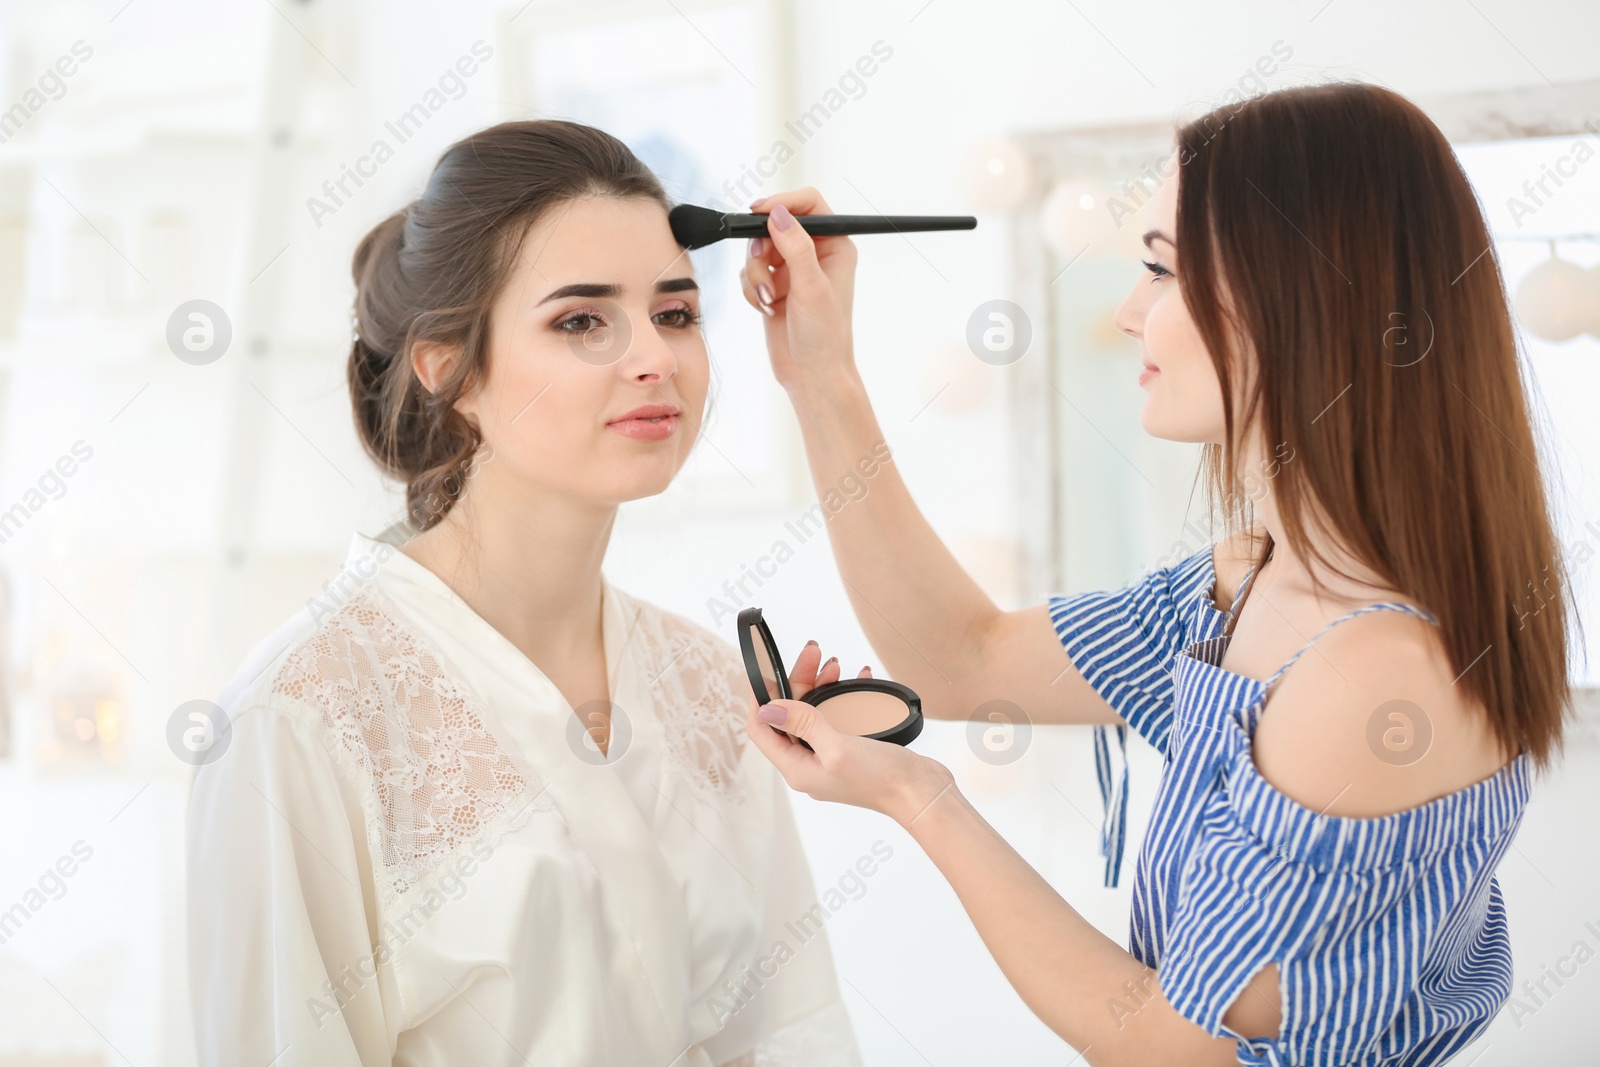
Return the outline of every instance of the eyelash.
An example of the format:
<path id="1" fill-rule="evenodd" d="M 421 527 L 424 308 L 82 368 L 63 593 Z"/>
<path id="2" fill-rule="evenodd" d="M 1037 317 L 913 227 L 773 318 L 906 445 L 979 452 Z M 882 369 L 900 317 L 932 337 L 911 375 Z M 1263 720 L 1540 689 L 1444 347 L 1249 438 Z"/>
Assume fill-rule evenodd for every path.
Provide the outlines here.
<path id="1" fill-rule="evenodd" d="M 1168 276 L 1172 276 L 1172 272 L 1168 270 L 1160 264 L 1150 261 L 1140 260 L 1144 267 L 1153 275 L 1152 281 L 1159 277 Z"/>
<path id="2" fill-rule="evenodd" d="M 667 315 L 680 315 L 679 326 L 669 328 L 685 329 L 701 324 L 701 315 L 690 307 L 669 309 L 661 314 Z"/>
<path id="3" fill-rule="evenodd" d="M 603 317 L 599 311 L 584 309 L 573 313 L 555 323 L 555 330 L 572 333 L 582 333 L 597 327 L 591 325 L 585 329 L 570 328 L 570 324 L 582 320 L 599 320 Z M 681 317 L 676 325 L 667 326 L 671 329 L 686 329 L 700 324 L 701 318 L 699 313 L 688 307 L 666 309 L 658 315 L 677 315 Z"/>

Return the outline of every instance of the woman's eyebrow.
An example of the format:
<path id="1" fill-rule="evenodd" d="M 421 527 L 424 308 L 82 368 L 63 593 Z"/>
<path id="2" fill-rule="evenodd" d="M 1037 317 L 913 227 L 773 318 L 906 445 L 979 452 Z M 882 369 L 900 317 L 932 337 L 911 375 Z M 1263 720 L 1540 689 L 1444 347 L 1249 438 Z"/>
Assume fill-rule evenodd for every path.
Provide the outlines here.
<path id="1" fill-rule="evenodd" d="M 1162 240 L 1166 242 L 1171 246 L 1175 248 L 1175 242 L 1163 232 L 1159 230 L 1152 230 L 1144 233 L 1142 239 L 1144 244 L 1147 248 L 1152 246 L 1152 240 Z"/>
<path id="2" fill-rule="evenodd" d="M 556 289 L 540 300 L 538 306 L 555 300 L 569 297 L 614 298 L 620 295 L 622 291 L 621 286 L 613 283 L 573 283 Z"/>
<path id="3" fill-rule="evenodd" d="M 606 298 L 613 299 L 619 297 L 623 291 L 623 287 L 614 283 L 573 283 L 554 290 L 538 302 L 538 306 L 552 301 L 569 297 Z M 655 290 L 659 293 L 690 291 L 698 291 L 698 284 L 692 276 L 662 280 L 656 284 Z"/>

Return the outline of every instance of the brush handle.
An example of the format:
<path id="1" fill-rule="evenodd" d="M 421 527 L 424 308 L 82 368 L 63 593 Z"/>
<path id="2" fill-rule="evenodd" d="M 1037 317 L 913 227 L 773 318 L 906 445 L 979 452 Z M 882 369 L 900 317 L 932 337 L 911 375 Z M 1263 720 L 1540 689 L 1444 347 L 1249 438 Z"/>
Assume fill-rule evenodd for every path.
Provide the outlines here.
<path id="1" fill-rule="evenodd" d="M 827 214 L 823 215 L 796 215 L 795 219 L 807 233 L 813 236 L 826 236 L 960 230 L 974 229 L 978 222 L 973 216 L 904 216 Z M 727 238 L 768 237 L 767 214 L 731 213 L 723 216 Z"/>

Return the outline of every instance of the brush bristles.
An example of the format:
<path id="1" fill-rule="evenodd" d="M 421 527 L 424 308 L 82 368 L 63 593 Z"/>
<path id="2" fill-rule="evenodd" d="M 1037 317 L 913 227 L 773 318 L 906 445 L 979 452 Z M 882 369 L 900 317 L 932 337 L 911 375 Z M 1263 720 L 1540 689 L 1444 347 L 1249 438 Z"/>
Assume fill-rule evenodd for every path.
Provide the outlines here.
<path id="1" fill-rule="evenodd" d="M 711 209 L 691 204 L 680 204 L 669 210 L 669 225 L 674 237 L 681 246 L 687 249 L 703 247 L 721 240 L 728 236 L 723 214 Z"/>

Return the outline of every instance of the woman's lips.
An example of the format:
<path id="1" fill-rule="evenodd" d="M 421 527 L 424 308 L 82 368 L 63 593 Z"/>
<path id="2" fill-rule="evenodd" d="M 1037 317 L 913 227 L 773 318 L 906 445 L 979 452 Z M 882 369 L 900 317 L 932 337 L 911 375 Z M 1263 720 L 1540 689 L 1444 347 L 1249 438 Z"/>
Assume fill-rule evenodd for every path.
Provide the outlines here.
<path id="1" fill-rule="evenodd" d="M 609 428 L 621 434 L 635 439 L 656 441 L 666 439 L 675 433 L 680 415 L 673 414 L 650 418 L 633 418 L 618 420 L 607 424 Z"/>
<path id="2" fill-rule="evenodd" d="M 1145 384 L 1152 378 L 1160 373 L 1159 369 L 1147 363 L 1145 363 L 1141 371 L 1138 380 L 1141 386 Z"/>

